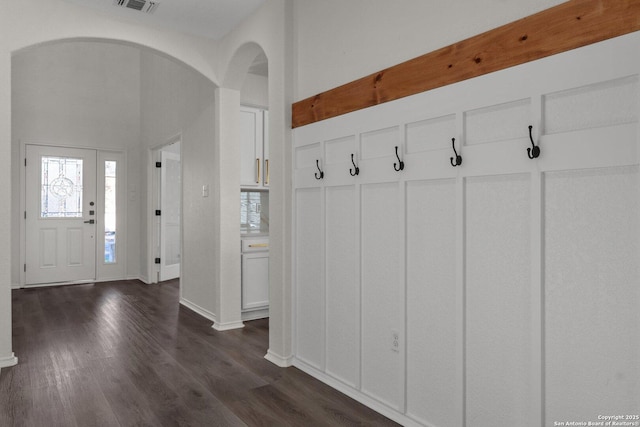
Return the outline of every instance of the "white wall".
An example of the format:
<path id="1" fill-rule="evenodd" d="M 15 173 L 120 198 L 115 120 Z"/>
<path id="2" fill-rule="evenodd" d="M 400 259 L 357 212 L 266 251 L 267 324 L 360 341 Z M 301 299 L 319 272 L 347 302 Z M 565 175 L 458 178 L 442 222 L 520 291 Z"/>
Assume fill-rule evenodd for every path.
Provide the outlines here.
<path id="1" fill-rule="evenodd" d="M 463 0 L 453 1 L 397 0 L 393 1 L 383 0 L 295 0 L 294 5 L 297 80 L 295 100 L 303 99 L 440 48 L 559 4 L 563 0 Z"/>
<path id="2" fill-rule="evenodd" d="M 270 163 L 270 248 L 269 256 L 270 310 L 270 340 L 267 358 L 278 365 L 285 366 L 291 364 L 291 244 L 291 149 L 291 110 L 293 81 L 292 42 L 294 36 L 292 32 L 292 0 L 269 0 L 252 15 L 221 41 L 219 48 L 219 73 L 225 86 L 239 91 L 246 72 L 260 49 L 267 55 L 269 67 L 268 89 L 269 101 Z M 239 224 L 221 224 L 231 235 L 235 227 L 239 231 Z M 249 55 L 240 58 L 253 43 L 260 46 L 255 50 L 250 49 Z M 233 78 L 242 75 L 242 80 Z"/>
<path id="3" fill-rule="evenodd" d="M 151 148 L 165 144 L 180 134 L 182 142 L 183 188 L 182 196 L 183 200 L 183 248 L 181 282 L 181 297 L 210 315 L 215 312 L 214 245 L 216 238 L 214 231 L 218 219 L 215 213 L 218 203 L 213 194 L 206 198 L 202 196 L 202 185 L 214 186 L 214 127 L 215 115 L 214 100 L 215 86 L 201 74 L 169 58 L 146 51 L 141 55 L 141 135 L 141 170 L 148 170 L 147 159 Z M 141 215 L 142 223 L 146 224 L 141 241 L 146 242 L 151 226 L 148 213 L 152 211 L 151 197 L 147 197 Z M 144 271 L 148 261 L 147 246 L 143 243 L 140 254 Z M 142 187 L 146 189 L 151 170 L 144 175 Z"/>
<path id="4" fill-rule="evenodd" d="M 181 270 L 181 299 L 209 312 L 216 314 L 216 289 L 221 285 L 216 278 L 216 261 L 220 256 L 216 244 L 219 238 L 216 232 L 216 224 L 220 221 L 217 211 L 220 203 L 212 189 L 215 185 L 214 175 L 215 171 L 214 161 L 215 108 L 213 102 L 198 112 L 191 122 L 186 126 L 182 135 L 183 197 L 182 227 L 183 251 Z M 202 188 L 206 184 L 209 188 L 209 197 L 203 197 Z"/>
<path id="5" fill-rule="evenodd" d="M 302 127 L 294 129 L 294 227 L 295 365 L 404 424 L 446 427 L 540 426 L 569 421 L 596 421 L 603 413 L 636 414 L 640 400 L 639 342 L 640 326 L 640 294 L 637 261 L 640 256 L 639 187 L 640 57 L 636 56 L 640 32 L 631 34 Z M 542 154 L 536 159 L 529 159 L 529 125 Z M 458 168 L 450 164 L 452 136 L 464 161 Z M 405 170 L 394 172 L 394 145 L 405 162 Z M 359 160 L 360 176 L 349 176 L 351 152 Z M 324 179 L 315 179 L 317 159 L 325 172 Z"/>
<path id="6" fill-rule="evenodd" d="M 242 105 L 265 108 L 268 109 L 269 104 L 268 91 L 268 77 L 248 73 L 242 85 L 240 96 L 240 101 Z"/>
<path id="7" fill-rule="evenodd" d="M 129 164 L 126 178 L 130 186 L 139 187 L 140 175 L 137 163 L 140 134 L 140 50 L 134 47 L 110 43 L 69 41 L 35 47 L 16 54 L 12 62 L 12 211 L 13 215 L 12 236 L 12 285 L 20 285 L 20 179 L 24 171 L 20 157 L 21 144 L 36 143 L 120 151 L 129 155 Z M 126 235 L 126 251 L 130 254 L 139 252 L 139 222 L 140 200 L 138 191 L 134 197 L 128 199 L 127 222 L 129 229 Z M 136 277 L 140 275 L 140 261 L 138 257 L 128 257 L 126 276 Z"/>
<path id="8" fill-rule="evenodd" d="M 115 40 L 147 46 L 183 61 L 199 71 L 213 82 L 217 82 L 216 42 L 171 31 L 112 19 L 86 8 L 80 7 L 61 0 L 35 0 L 27 2 L 0 2 L 0 167 L 2 182 L 11 182 L 11 176 L 11 56 L 21 49 L 43 43 L 65 39 L 83 38 Z M 0 290 L 0 368 L 16 362 L 12 354 L 11 335 L 11 297 L 10 293 L 12 248 L 17 242 L 12 241 L 11 204 L 5 203 L 0 208 Z M 11 186 L 1 186 L 0 197 L 4 200 L 11 200 Z"/>
<path id="9" fill-rule="evenodd" d="M 13 355 L 11 339 L 12 335 L 11 322 L 11 251 L 12 246 L 11 219 L 12 206 L 8 203 L 2 203 L 0 207 L 0 368 L 17 364 L 17 358 Z M 4 32 L 0 36 L 0 160 L 1 164 L 0 171 L 0 179 L 4 182 L 11 182 L 11 67 L 10 46 Z M 0 199 L 5 200 L 11 200 L 11 185 L 2 185 L 0 189 Z M 9 24 L 7 15 L 0 12 L 0 29 L 7 28 Z"/>

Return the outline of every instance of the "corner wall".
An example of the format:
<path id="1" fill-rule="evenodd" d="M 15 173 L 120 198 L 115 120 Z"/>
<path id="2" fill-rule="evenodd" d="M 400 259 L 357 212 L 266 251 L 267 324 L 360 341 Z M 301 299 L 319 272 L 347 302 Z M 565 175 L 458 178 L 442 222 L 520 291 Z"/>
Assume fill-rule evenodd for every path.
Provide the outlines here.
<path id="1" fill-rule="evenodd" d="M 151 52 L 143 52 L 141 59 L 141 124 L 142 144 L 140 148 L 141 169 L 147 171 L 143 176 L 141 187 L 146 189 L 154 171 L 147 160 L 151 149 L 165 144 L 178 135 L 182 141 L 182 224 L 181 300 L 213 321 L 215 311 L 215 299 L 214 260 L 216 253 L 214 248 L 217 200 L 212 193 L 209 197 L 202 197 L 202 185 L 209 185 L 212 189 L 214 182 L 214 122 L 215 116 L 214 99 L 215 85 L 203 76 L 182 64 Z M 151 282 L 155 278 L 147 277 L 154 267 L 149 261 L 153 255 L 147 252 L 149 237 L 154 230 L 149 213 L 153 210 L 151 194 L 147 194 L 140 217 L 143 227 L 140 254 L 144 277 Z"/>
<path id="2" fill-rule="evenodd" d="M 269 72 L 268 85 L 269 107 L 270 174 L 270 231 L 269 272 L 270 294 L 270 337 L 269 348 L 266 358 L 280 366 L 289 366 L 292 360 L 291 333 L 291 195 L 291 105 L 293 101 L 292 57 L 293 23 L 291 16 L 293 0 L 268 0 L 252 15 L 221 41 L 219 52 L 220 56 L 219 74 L 225 82 L 230 74 L 238 72 L 232 65 L 235 56 L 242 47 L 249 43 L 258 44 L 268 58 Z M 237 222 L 233 225 L 222 223 L 221 227 L 238 227 Z M 240 86 L 231 89 L 240 90 Z"/>

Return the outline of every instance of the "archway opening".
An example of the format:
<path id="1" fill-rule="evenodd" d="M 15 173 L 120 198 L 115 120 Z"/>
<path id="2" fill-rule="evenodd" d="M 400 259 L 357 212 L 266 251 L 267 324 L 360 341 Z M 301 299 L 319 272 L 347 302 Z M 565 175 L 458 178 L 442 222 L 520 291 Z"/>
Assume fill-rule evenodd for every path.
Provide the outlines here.
<path id="1" fill-rule="evenodd" d="M 16 51 L 12 56 L 12 240 L 19 243 L 12 247 L 12 283 L 17 287 L 28 285 L 25 270 L 38 264 L 27 260 L 26 226 L 22 212 L 26 210 L 26 172 L 23 161 L 27 145 L 49 146 L 93 150 L 108 157 L 110 172 L 117 171 L 117 175 L 97 179 L 98 184 L 112 178 L 117 181 L 117 213 L 114 220 L 99 220 L 105 206 L 97 201 L 93 210 L 96 224 L 95 235 L 111 234 L 96 245 L 95 274 L 89 281 L 139 279 L 148 283 L 153 282 L 156 255 L 149 244 L 153 231 L 153 216 L 145 214 L 154 211 L 151 183 L 155 168 L 149 160 L 151 150 L 180 137 L 183 142 L 183 166 L 182 185 L 202 185 L 203 181 L 214 183 L 211 168 L 213 151 L 216 85 L 208 78 L 188 65 L 164 53 L 138 44 L 104 39 L 68 39 L 43 43 Z M 211 211 L 217 202 L 213 197 L 203 198 L 200 193 L 186 192 L 181 199 L 181 206 L 189 205 L 191 209 L 183 210 L 183 222 L 198 223 L 198 227 L 185 227 L 179 253 L 207 253 L 206 242 L 201 239 L 212 227 L 213 218 L 201 217 L 202 212 Z M 196 259 L 182 267 L 180 297 L 186 302 L 193 300 L 201 303 L 201 313 L 213 313 L 215 290 L 210 282 L 200 279 L 211 275 L 201 267 L 211 265 Z M 113 155 L 119 156 L 117 167 L 113 167 Z M 98 229 L 107 223 L 109 230 Z"/>

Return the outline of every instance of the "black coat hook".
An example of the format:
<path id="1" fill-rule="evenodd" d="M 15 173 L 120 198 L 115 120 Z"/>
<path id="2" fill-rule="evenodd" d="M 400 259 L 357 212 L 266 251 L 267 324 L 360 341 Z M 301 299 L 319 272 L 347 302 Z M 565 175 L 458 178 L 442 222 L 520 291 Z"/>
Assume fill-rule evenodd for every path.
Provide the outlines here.
<path id="1" fill-rule="evenodd" d="M 455 163 L 454 161 L 454 157 L 451 157 L 450 160 L 451 164 L 453 167 L 460 166 L 462 163 L 462 157 L 459 155 L 458 154 L 455 147 L 455 138 L 452 138 L 452 146 L 455 156 Z"/>
<path id="2" fill-rule="evenodd" d="M 324 172 L 320 169 L 319 165 L 319 161 L 317 158 L 316 163 L 316 165 L 319 172 L 319 175 L 317 172 L 314 174 L 316 179 L 319 180 L 324 178 Z"/>
<path id="3" fill-rule="evenodd" d="M 398 146 L 395 146 L 395 153 L 399 163 L 394 163 L 394 170 L 399 171 L 403 170 L 404 168 L 404 162 L 401 160 L 400 159 L 398 153 Z"/>
<path id="4" fill-rule="evenodd" d="M 529 125 L 531 126 L 528 126 L 530 139 L 532 146 L 531 148 L 527 148 L 528 157 L 531 159 L 539 158 L 540 154 L 540 147 L 535 145 L 533 139 L 532 134 L 532 130 L 533 126 Z"/>
<path id="5" fill-rule="evenodd" d="M 355 176 L 360 174 L 359 173 L 360 171 L 358 165 L 357 167 L 354 161 L 354 154 L 351 154 L 351 160 L 353 165 L 355 169 L 350 169 L 349 171 L 351 176 Z"/>

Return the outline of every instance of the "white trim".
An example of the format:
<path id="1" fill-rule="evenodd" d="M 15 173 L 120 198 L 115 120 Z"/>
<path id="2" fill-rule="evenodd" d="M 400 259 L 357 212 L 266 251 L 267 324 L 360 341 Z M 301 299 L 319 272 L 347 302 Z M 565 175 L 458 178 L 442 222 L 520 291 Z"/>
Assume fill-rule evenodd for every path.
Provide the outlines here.
<path id="1" fill-rule="evenodd" d="M 264 358 L 279 367 L 284 368 L 293 366 L 294 357 L 291 355 L 287 357 L 283 357 L 274 353 L 270 348 Z"/>
<path id="2" fill-rule="evenodd" d="M 13 352 L 12 354 L 11 352 L 11 356 L 2 358 L 0 358 L 0 368 L 5 368 L 17 365 L 18 363 L 18 359 Z"/>
<path id="3" fill-rule="evenodd" d="M 145 263 L 146 267 L 141 267 L 146 271 L 148 279 L 147 283 L 159 283 L 160 266 L 155 263 L 155 258 L 160 257 L 159 250 L 159 237 L 156 233 L 159 226 L 158 218 L 155 214 L 155 210 L 159 209 L 160 201 L 160 171 L 155 167 L 155 163 L 162 160 L 160 159 L 162 149 L 178 142 L 182 142 L 182 130 L 163 142 L 147 148 L 147 184 L 146 189 L 147 193 L 146 202 L 146 207 L 141 208 L 147 212 L 147 259 Z M 181 254 L 183 253 L 182 240 L 183 233 L 182 216 L 182 208 L 183 202 L 182 198 L 183 188 L 181 188 L 180 213 L 181 217 L 180 234 L 180 246 Z M 182 144 L 180 147 L 180 157 L 182 160 Z M 181 181 L 182 179 L 183 171 L 181 166 Z"/>
<path id="4" fill-rule="evenodd" d="M 400 413 L 395 409 L 389 407 L 361 392 L 356 390 L 309 365 L 294 356 L 292 365 L 296 367 L 311 376 L 337 390 L 388 418 L 406 427 L 437 427 L 430 424 L 421 424 Z"/>
<path id="5" fill-rule="evenodd" d="M 269 316 L 269 310 L 270 309 L 267 308 L 263 309 L 246 311 L 241 313 L 241 320 L 244 321 L 249 321 L 261 319 L 270 317 Z"/>
<path id="6" fill-rule="evenodd" d="M 138 280 L 144 283 L 145 284 L 149 284 L 151 283 L 146 276 L 145 276 L 141 274 L 139 275 L 133 275 L 127 276 L 127 279 L 125 280 Z"/>
<path id="7" fill-rule="evenodd" d="M 24 285 L 21 288 L 26 289 L 48 287 L 65 286 L 72 285 L 95 284 L 99 282 L 94 279 L 89 279 L 85 280 L 74 281 L 64 282 L 40 283 L 36 284 Z"/>
<path id="8" fill-rule="evenodd" d="M 203 317 L 214 322 L 216 321 L 216 315 L 208 310 L 205 309 L 183 298 L 180 298 L 180 304 L 186 307 L 195 312 Z"/>
<path id="9" fill-rule="evenodd" d="M 226 331 L 236 329 L 244 328 L 244 325 L 242 321 L 238 321 L 223 323 L 218 322 L 214 320 L 214 325 L 213 323 L 212 328 L 218 331 Z"/>

